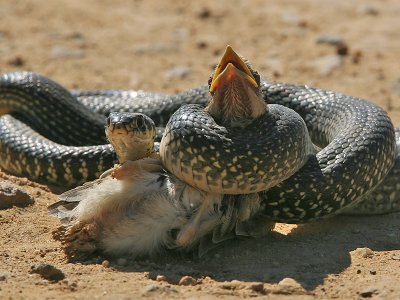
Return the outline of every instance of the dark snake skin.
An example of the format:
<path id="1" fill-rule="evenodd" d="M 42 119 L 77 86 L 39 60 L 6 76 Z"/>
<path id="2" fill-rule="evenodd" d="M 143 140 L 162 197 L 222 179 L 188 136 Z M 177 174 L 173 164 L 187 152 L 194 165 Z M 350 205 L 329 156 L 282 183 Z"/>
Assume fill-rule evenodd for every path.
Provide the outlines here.
<path id="1" fill-rule="evenodd" d="M 386 181 L 392 185 L 398 177 L 398 162 L 392 170 L 396 157 L 396 142 L 394 128 L 386 113 L 380 108 L 366 101 L 334 92 L 315 89 L 300 85 L 263 82 L 262 93 L 267 103 L 279 104 L 292 108 L 303 117 L 315 145 L 322 149 L 314 156 L 291 178 L 260 194 L 263 198 L 263 213 L 274 220 L 298 223 L 333 215 L 344 211 L 346 207 L 355 206 L 365 208 L 366 213 L 380 213 L 394 211 L 399 200 L 398 189 L 394 186 L 387 195 Z M 76 185 L 94 178 L 113 165 L 115 158 L 109 145 L 87 146 L 105 143 L 103 117 L 111 111 L 136 111 L 149 115 L 156 123 L 165 122 L 171 114 L 184 104 L 193 103 L 204 105 L 208 100 L 208 88 L 204 86 L 173 96 L 150 93 L 127 91 L 77 91 L 72 94 L 57 84 L 36 73 L 7 73 L 0 78 L 0 111 L 13 113 L 0 118 L 0 166 L 9 172 L 39 180 L 49 181 L 63 185 Z M 372 197 L 372 190 L 385 180 Z M 378 208 L 370 204 L 377 201 L 381 203 Z M 370 193 L 366 202 L 361 197 Z M 354 211 L 347 209 L 347 213 Z"/>

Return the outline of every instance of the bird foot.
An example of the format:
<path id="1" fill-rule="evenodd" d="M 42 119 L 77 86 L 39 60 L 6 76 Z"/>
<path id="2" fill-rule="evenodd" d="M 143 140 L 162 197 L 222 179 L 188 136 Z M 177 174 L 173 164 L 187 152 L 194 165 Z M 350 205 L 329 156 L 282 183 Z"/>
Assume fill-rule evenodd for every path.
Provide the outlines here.
<path id="1" fill-rule="evenodd" d="M 75 224 L 69 227 L 61 226 L 57 231 L 53 232 L 53 236 L 57 239 L 61 241 L 64 246 L 64 250 L 70 259 L 82 258 L 93 253 L 98 249 L 96 242 L 97 238 L 98 240 L 99 229 L 95 222 L 91 223 L 76 222 Z"/>

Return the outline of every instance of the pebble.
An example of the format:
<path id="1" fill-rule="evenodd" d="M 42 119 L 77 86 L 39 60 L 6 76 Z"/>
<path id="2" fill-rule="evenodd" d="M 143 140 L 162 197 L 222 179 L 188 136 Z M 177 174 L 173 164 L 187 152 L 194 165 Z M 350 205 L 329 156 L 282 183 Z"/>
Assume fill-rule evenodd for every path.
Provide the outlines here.
<path id="1" fill-rule="evenodd" d="M 327 44 L 336 46 L 344 43 L 344 40 L 339 36 L 334 34 L 328 33 L 323 33 L 317 37 L 316 42 L 318 44 Z"/>
<path id="2" fill-rule="evenodd" d="M 188 67 L 184 66 L 178 66 L 170 69 L 165 72 L 164 76 L 166 80 L 171 80 L 176 78 L 181 79 L 185 78 L 186 77 L 191 73 L 192 73 L 192 69 Z"/>
<path id="3" fill-rule="evenodd" d="M 211 10 L 208 8 L 207 7 L 203 7 L 197 14 L 197 17 L 201 19 L 206 19 L 210 17 L 211 15 Z"/>
<path id="4" fill-rule="evenodd" d="M 253 291 L 259 293 L 263 293 L 264 291 L 264 283 L 260 282 L 244 282 L 237 280 L 233 280 L 229 282 L 225 282 L 221 284 L 221 288 L 228 290 L 241 290 L 245 289 Z"/>
<path id="5" fill-rule="evenodd" d="M 23 66 L 25 64 L 25 60 L 20 56 L 16 56 L 12 58 L 7 61 L 8 64 L 14 66 Z"/>
<path id="6" fill-rule="evenodd" d="M 9 208 L 13 206 L 19 206 L 23 207 L 34 203 L 34 200 L 32 196 L 24 190 L 19 187 L 19 186 L 9 182 L 0 182 L 0 209 L 5 209 Z"/>
<path id="7" fill-rule="evenodd" d="M 7 278 L 7 274 L 5 273 L 0 273 L 0 281 L 5 281 Z"/>
<path id="8" fill-rule="evenodd" d="M 362 51 L 358 50 L 359 51 L 355 51 L 352 56 L 352 61 L 355 65 L 356 64 L 360 63 L 361 60 L 363 55 Z"/>
<path id="9" fill-rule="evenodd" d="M 360 296 L 363 297 L 372 297 L 373 295 L 378 293 L 378 289 L 376 288 L 370 288 L 365 290 L 361 292 L 360 291 Z"/>
<path id="10" fill-rule="evenodd" d="M 301 286 L 302 285 L 292 278 L 285 278 L 280 281 L 276 287 L 272 288 L 271 292 L 275 294 L 282 294 L 289 295 L 296 294 L 300 295 L 303 294 L 307 294 L 307 291 Z"/>
<path id="11" fill-rule="evenodd" d="M 164 275 L 157 275 L 156 277 L 156 281 L 163 281 L 167 282 L 168 280 L 166 276 Z"/>
<path id="12" fill-rule="evenodd" d="M 190 276 L 184 276 L 180 279 L 179 284 L 179 285 L 186 286 L 193 286 L 197 284 L 197 280 L 194 278 Z"/>
<path id="13" fill-rule="evenodd" d="M 318 58 L 314 61 L 310 63 L 311 67 L 312 67 L 317 70 L 318 73 L 323 76 L 328 76 L 335 70 L 341 66 L 343 62 L 343 58 L 339 55 L 326 55 L 328 56 L 323 56 Z"/>
<path id="14" fill-rule="evenodd" d="M 4 31 L 0 31 L 0 42 L 6 38 L 8 34 Z"/>
<path id="15" fill-rule="evenodd" d="M 101 263 L 104 268 L 109 268 L 111 266 L 110 261 L 106 260 L 105 260 Z"/>
<path id="16" fill-rule="evenodd" d="M 287 11 L 282 14 L 281 18 L 283 22 L 289 25 L 302 26 L 303 26 L 307 23 L 305 21 L 301 19 L 299 15 L 292 12 L 289 12 Z"/>
<path id="17" fill-rule="evenodd" d="M 348 48 L 349 48 L 347 44 L 343 39 L 343 38 L 337 35 L 328 33 L 323 33 L 317 38 L 316 43 L 319 44 L 326 44 L 331 45 L 336 47 L 336 51 L 338 55 L 344 56 L 348 54 Z"/>
<path id="18" fill-rule="evenodd" d="M 245 288 L 244 283 L 238 280 L 233 280 L 229 282 L 223 282 L 221 285 L 221 286 L 223 289 L 232 290 L 239 290 Z"/>
<path id="19" fill-rule="evenodd" d="M 73 49 L 69 49 L 62 47 L 58 46 L 54 46 L 50 51 L 50 58 L 54 59 L 71 58 L 80 58 L 84 57 L 84 52 L 80 50 Z"/>
<path id="20" fill-rule="evenodd" d="M 297 281 L 292 278 L 287 277 L 287 278 L 282 279 L 278 284 L 280 286 L 284 286 L 296 288 L 302 288 L 302 287 Z"/>
<path id="21" fill-rule="evenodd" d="M 358 7 L 357 12 L 359 15 L 369 15 L 374 16 L 379 15 L 379 11 L 376 7 L 366 4 L 365 4 Z"/>
<path id="22" fill-rule="evenodd" d="M 264 292 L 264 283 L 260 282 L 253 282 L 255 283 L 250 283 L 249 287 L 248 285 L 248 289 L 249 289 L 256 292 L 260 293 Z"/>
<path id="23" fill-rule="evenodd" d="M 205 41 L 198 41 L 196 44 L 197 48 L 202 49 L 204 49 L 208 47 L 208 43 Z"/>
<path id="24" fill-rule="evenodd" d="M 160 289 L 161 287 L 162 286 L 154 285 L 147 285 L 147 286 L 143 288 L 143 293 L 147 293 L 156 291 Z"/>
<path id="25" fill-rule="evenodd" d="M 170 287 L 157 285 L 152 284 L 147 286 L 142 290 L 142 292 L 143 294 L 155 292 L 159 291 L 160 292 L 173 293 L 177 293 L 179 292 L 175 289 Z"/>
<path id="26" fill-rule="evenodd" d="M 390 258 L 393 260 L 400 260 L 400 255 L 394 255 Z"/>
<path id="27" fill-rule="evenodd" d="M 164 53 L 162 54 L 176 52 L 178 48 L 179 47 L 175 44 L 159 43 L 157 44 L 151 44 L 145 45 L 147 44 L 141 44 L 137 45 L 133 48 L 133 52 L 138 55 L 145 54 L 155 54 Z"/>
<path id="28" fill-rule="evenodd" d="M 40 264 L 33 265 L 30 272 L 33 273 L 39 274 L 42 278 L 52 281 L 59 281 L 65 278 L 65 274 L 59 269 L 50 264 L 44 263 L 38 263 Z"/>
<path id="29" fill-rule="evenodd" d="M 374 254 L 372 250 L 366 247 L 362 248 L 357 248 L 355 251 L 356 253 L 360 255 L 364 258 L 369 258 L 373 257 Z"/>
<path id="30" fill-rule="evenodd" d="M 376 270 L 369 270 L 370 274 L 372 275 L 376 275 L 377 274 Z"/>
<path id="31" fill-rule="evenodd" d="M 392 90 L 395 95 L 400 96 L 400 79 L 398 79 L 394 81 L 392 85 Z"/>

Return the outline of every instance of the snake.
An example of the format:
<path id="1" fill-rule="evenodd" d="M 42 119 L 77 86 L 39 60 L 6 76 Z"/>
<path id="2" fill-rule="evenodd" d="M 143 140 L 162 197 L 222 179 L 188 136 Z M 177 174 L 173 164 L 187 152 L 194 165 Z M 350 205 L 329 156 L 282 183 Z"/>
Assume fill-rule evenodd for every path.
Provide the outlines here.
<path id="1" fill-rule="evenodd" d="M 0 167 L 8 172 L 33 179 L 66 186 L 75 186 L 98 177 L 105 171 L 113 167 L 117 160 L 114 150 L 107 142 L 104 133 L 104 119 L 110 112 L 119 111 L 142 113 L 148 115 L 157 125 L 165 125 L 170 135 L 165 141 L 179 146 L 172 151 L 181 162 L 191 162 L 195 169 L 208 173 L 210 179 L 216 172 L 208 169 L 219 165 L 222 156 L 228 161 L 239 161 L 241 166 L 248 170 L 256 168 L 257 176 L 249 175 L 250 187 L 238 193 L 255 192 L 262 198 L 262 213 L 275 221 L 290 223 L 302 223 L 334 215 L 342 212 L 363 211 L 374 214 L 390 212 L 398 210 L 399 196 L 395 182 L 399 174 L 399 129 L 395 130 L 386 112 L 381 108 L 365 100 L 331 91 L 295 84 L 260 81 L 258 75 L 247 70 L 239 63 L 239 70 L 256 81 L 259 96 L 268 104 L 268 111 L 280 116 L 275 119 L 279 129 L 285 133 L 280 137 L 272 135 L 255 146 L 256 152 L 250 144 L 268 134 L 268 127 L 257 126 L 257 135 L 248 135 L 253 140 L 241 140 L 243 153 L 239 154 L 229 149 L 227 142 L 239 134 L 240 128 L 223 129 L 204 113 L 204 108 L 209 102 L 210 87 L 206 85 L 175 95 L 121 90 L 69 91 L 54 81 L 32 72 L 18 72 L 3 74 L 0 78 L 0 111 L 3 115 L 0 119 Z M 301 163 L 294 150 L 283 158 L 273 151 L 266 161 L 274 160 L 271 169 L 272 175 L 282 177 L 271 186 L 266 178 L 259 178 L 265 170 L 259 168 L 269 150 L 281 150 L 281 154 L 293 144 L 307 144 L 318 150 L 314 154 L 307 150 L 301 154 Z M 287 127 L 290 123 L 288 107 L 303 119 L 297 125 L 309 133 L 309 137 L 301 138 Z M 240 176 L 244 174 L 234 168 L 224 177 L 237 181 L 233 185 L 241 186 Z M 217 185 L 217 192 L 235 193 L 231 183 Z M 291 164 L 290 159 L 299 163 L 288 173 L 284 173 Z M 176 132 L 188 139 L 184 142 L 175 140 Z M 166 169 L 173 169 L 178 163 L 169 158 L 170 166 Z M 194 141 L 200 133 L 204 133 L 202 142 Z M 213 140 L 217 137 L 223 137 L 222 141 Z M 284 142 L 284 147 L 274 146 Z M 260 182 L 268 186 L 261 187 Z"/>

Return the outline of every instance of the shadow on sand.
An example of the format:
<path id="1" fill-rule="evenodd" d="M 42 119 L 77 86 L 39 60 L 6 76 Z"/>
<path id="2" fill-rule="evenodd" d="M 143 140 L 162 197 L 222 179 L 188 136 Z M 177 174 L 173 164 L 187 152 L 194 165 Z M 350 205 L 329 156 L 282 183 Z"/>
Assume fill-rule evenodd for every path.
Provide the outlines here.
<path id="1" fill-rule="evenodd" d="M 196 278 L 208 276 L 218 281 L 229 281 L 233 280 L 248 281 L 262 281 L 270 283 L 276 283 L 286 277 L 293 278 L 309 291 L 322 283 L 329 274 L 338 274 L 350 266 L 351 262 L 350 252 L 361 247 L 367 247 L 375 251 L 400 250 L 400 214 L 392 214 L 390 215 L 361 217 L 349 216 L 341 216 L 327 220 L 299 226 L 287 235 L 274 232 L 264 238 L 237 240 L 232 240 L 225 242 L 202 257 L 193 259 L 188 255 L 166 253 L 155 259 L 130 263 L 125 266 L 117 267 L 117 270 L 124 272 L 150 271 L 150 276 L 165 275 L 171 282 L 178 281 L 183 275 L 190 275 Z"/>

